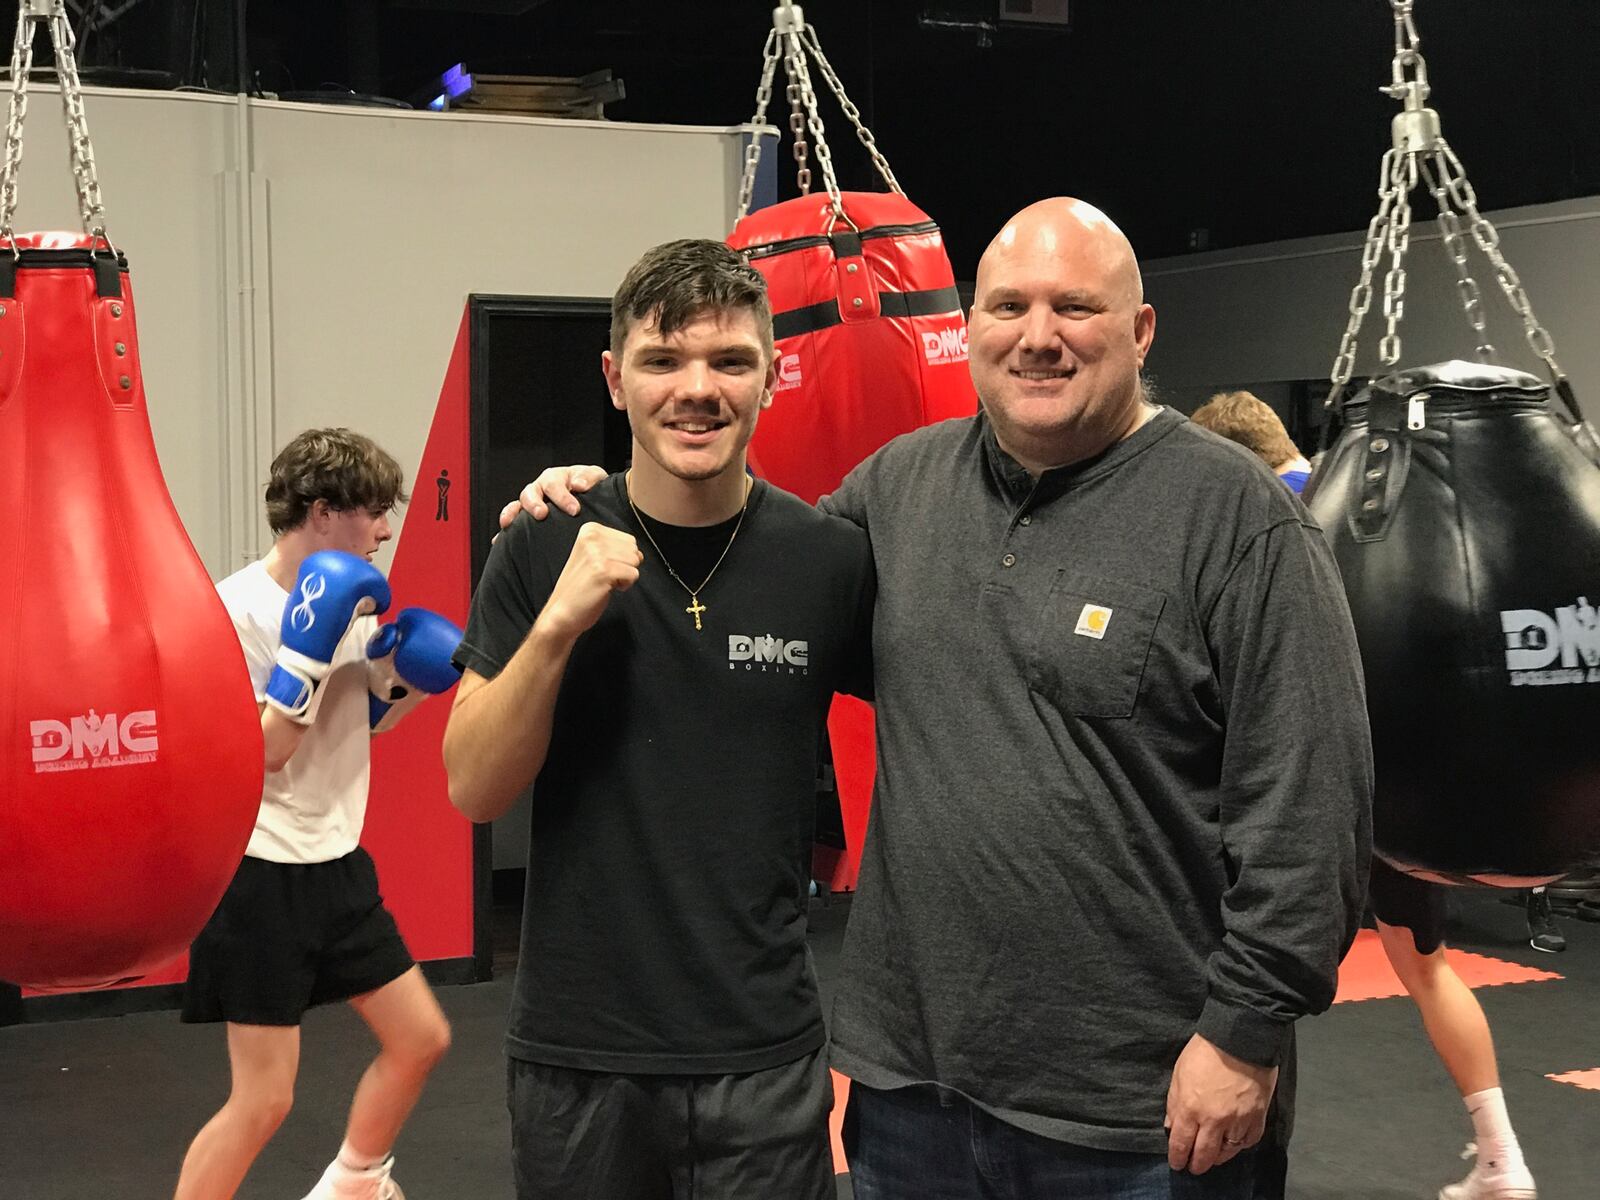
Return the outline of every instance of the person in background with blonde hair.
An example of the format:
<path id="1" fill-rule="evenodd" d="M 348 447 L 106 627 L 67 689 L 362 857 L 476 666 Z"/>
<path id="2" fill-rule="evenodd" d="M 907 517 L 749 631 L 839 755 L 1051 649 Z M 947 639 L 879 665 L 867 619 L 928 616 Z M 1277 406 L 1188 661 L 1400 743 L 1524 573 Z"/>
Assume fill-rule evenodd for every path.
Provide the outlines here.
<path id="1" fill-rule="evenodd" d="M 1299 494 L 1306 485 L 1312 469 L 1288 434 L 1281 420 L 1272 408 L 1247 390 L 1216 393 L 1191 416 L 1192 421 L 1251 450 L 1275 472 L 1294 493 Z"/>

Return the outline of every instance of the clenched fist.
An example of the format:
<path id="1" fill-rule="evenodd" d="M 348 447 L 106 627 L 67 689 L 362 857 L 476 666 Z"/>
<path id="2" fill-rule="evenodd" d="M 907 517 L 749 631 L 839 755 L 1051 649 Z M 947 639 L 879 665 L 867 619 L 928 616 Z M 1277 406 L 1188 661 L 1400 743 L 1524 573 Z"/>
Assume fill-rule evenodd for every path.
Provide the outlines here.
<path id="1" fill-rule="evenodd" d="M 554 636 L 575 639 L 597 622 L 614 592 L 626 590 L 637 581 L 643 556 L 634 537 L 628 533 L 592 522 L 582 526 L 560 576 L 536 623 Z"/>

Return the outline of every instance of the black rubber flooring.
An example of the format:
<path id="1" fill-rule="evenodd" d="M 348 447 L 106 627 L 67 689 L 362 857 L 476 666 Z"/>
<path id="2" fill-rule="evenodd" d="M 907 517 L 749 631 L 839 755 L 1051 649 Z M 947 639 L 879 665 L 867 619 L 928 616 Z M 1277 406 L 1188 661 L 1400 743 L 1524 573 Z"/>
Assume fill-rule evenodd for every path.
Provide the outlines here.
<path id="1" fill-rule="evenodd" d="M 167 1200 L 187 1141 L 225 1096 L 227 1076 L 222 1029 L 183 1027 L 172 1012 L 0 1028 L 0 1200 Z M 1292 1155 L 1290 1195 L 1298 1200 L 1428 1200 L 1465 1169 L 1456 1157 L 1471 1132 L 1463 1108 L 1428 1045 L 1409 1001 L 1399 998 L 1340 1005 L 1324 1017 L 1301 1023 L 1300 1118 Z M 1570 949 L 1563 955 L 1541 955 L 1527 947 L 1521 913 L 1484 895 L 1458 898 L 1453 941 L 1460 947 L 1561 973 L 1562 981 L 1480 989 L 1496 1035 L 1511 1111 L 1546 1200 L 1596 1200 L 1600 1195 L 1600 1093 L 1550 1081 L 1547 1074 L 1600 1067 L 1600 925 L 1564 921 Z M 501 1043 L 509 992 L 509 975 L 488 984 L 442 988 L 439 995 L 455 1029 L 454 1049 L 436 1074 L 398 1149 L 396 1176 L 412 1200 L 511 1200 Z M 370 1038 L 353 1014 L 341 1007 L 313 1012 L 306 1021 L 297 1105 L 239 1193 L 241 1200 L 299 1200 L 339 1144 L 347 1101 L 370 1053 Z M 813 946 L 826 993 L 831 983 L 848 903 L 813 911 Z"/>

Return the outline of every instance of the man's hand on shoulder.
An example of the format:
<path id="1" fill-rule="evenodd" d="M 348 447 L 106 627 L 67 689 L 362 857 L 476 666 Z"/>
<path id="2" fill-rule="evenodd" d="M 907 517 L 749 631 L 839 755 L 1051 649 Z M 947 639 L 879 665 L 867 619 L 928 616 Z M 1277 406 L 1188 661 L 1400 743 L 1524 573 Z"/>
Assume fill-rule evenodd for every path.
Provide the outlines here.
<path id="1" fill-rule="evenodd" d="M 553 505 L 574 516 L 581 510 L 577 495 L 587 491 L 607 477 L 607 471 L 591 464 L 548 468 L 524 488 L 518 499 L 505 505 L 500 514 L 499 523 L 501 529 L 509 527 L 520 511 L 527 511 L 537 520 L 544 520 Z"/>
<path id="2" fill-rule="evenodd" d="M 1166 1125 L 1169 1136 L 1169 1166 L 1200 1175 L 1258 1143 L 1264 1134 L 1268 1110 L 1277 1083 L 1278 1067 L 1260 1067 L 1236 1058 L 1196 1033 L 1190 1040 L 1175 1063 L 1167 1101 Z"/>

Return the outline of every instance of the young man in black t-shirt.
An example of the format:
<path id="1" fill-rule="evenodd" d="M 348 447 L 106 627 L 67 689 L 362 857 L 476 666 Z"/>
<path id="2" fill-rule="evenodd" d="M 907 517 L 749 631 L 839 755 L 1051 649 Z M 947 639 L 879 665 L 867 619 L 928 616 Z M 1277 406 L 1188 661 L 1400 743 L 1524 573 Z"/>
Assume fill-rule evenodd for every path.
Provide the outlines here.
<path id="1" fill-rule="evenodd" d="M 822 1018 L 805 936 L 816 756 L 833 692 L 870 693 L 872 565 L 865 533 L 747 475 L 746 446 L 776 381 L 770 311 L 762 278 L 721 242 L 674 241 L 646 253 L 614 296 L 611 344 L 602 361 L 613 403 L 630 416 L 634 466 L 593 491 L 581 517 L 518 521 L 500 537 L 483 572 L 457 662 L 466 670 L 443 746 L 453 803 L 476 822 L 498 818 L 533 783 L 532 834 L 521 946 L 507 1045 L 518 1197 L 824 1199 L 835 1195 L 826 1121 L 831 1104 Z"/>

